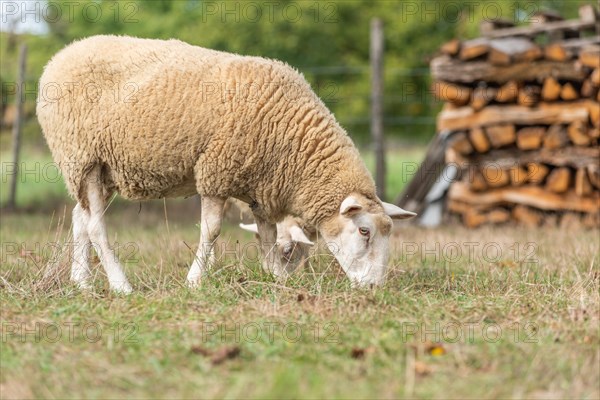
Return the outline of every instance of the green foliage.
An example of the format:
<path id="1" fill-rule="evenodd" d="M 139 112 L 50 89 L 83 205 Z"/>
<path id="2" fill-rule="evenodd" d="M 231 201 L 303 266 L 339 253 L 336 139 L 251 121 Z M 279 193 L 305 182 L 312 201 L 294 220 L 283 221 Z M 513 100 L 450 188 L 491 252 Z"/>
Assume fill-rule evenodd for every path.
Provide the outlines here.
<path id="1" fill-rule="evenodd" d="M 385 121 L 387 134 L 427 140 L 434 132 L 434 118 L 440 107 L 429 94 L 430 79 L 427 64 L 441 44 L 454 37 L 467 38 L 477 36 L 479 22 L 483 19 L 505 18 L 525 22 L 540 8 L 554 9 L 569 17 L 575 17 L 581 1 L 515 1 L 511 0 L 489 1 L 372 1 L 368 0 L 346 1 L 235 1 L 176 0 L 75 3 L 68 0 L 51 1 L 44 14 L 49 23 L 49 34 L 42 37 L 29 36 L 22 38 L 30 45 L 28 78 L 34 83 L 48 59 L 63 45 L 80 38 L 97 34 L 115 34 L 154 38 L 177 38 L 196 45 L 243 54 L 256 55 L 284 60 L 304 73 L 315 89 L 353 136 L 360 141 L 367 140 L 369 129 L 370 74 L 369 69 L 369 20 L 376 16 L 383 19 L 385 26 Z M 16 66 L 17 50 L 6 45 L 6 34 L 2 34 L 2 81 L 14 80 L 13 71 Z"/>

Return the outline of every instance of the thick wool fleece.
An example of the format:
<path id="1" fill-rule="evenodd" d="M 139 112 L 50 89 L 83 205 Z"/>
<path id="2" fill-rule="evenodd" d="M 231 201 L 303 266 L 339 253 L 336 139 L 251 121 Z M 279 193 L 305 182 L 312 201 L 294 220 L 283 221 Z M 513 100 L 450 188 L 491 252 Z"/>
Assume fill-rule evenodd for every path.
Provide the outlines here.
<path id="1" fill-rule="evenodd" d="M 88 203 L 82 185 L 87 173 L 97 165 L 101 168 L 103 189 L 107 195 L 115 191 L 129 199 L 148 199 L 199 194 L 203 196 L 234 197 L 250 202 L 256 215 L 274 223 L 287 214 L 297 215 L 315 226 L 338 211 L 342 200 L 352 193 L 359 193 L 372 200 L 374 208 L 380 208 L 373 181 L 351 140 L 300 73 L 281 62 L 257 57 L 248 57 L 196 47 L 176 40 L 165 41 L 113 36 L 95 36 L 71 44 L 56 54 L 46 67 L 40 81 L 37 115 L 50 149 L 63 174 L 70 194 L 86 208 Z"/>

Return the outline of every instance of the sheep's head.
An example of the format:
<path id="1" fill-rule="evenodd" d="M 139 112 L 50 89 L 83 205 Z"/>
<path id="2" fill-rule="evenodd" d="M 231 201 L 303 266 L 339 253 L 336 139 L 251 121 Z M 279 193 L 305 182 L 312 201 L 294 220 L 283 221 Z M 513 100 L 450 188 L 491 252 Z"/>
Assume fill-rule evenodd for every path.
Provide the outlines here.
<path id="1" fill-rule="evenodd" d="M 273 272 L 280 275 L 287 275 L 295 271 L 308 257 L 310 247 L 314 244 L 309 238 L 305 232 L 299 219 L 291 216 L 290 215 L 276 225 L 277 229 L 277 240 L 276 244 L 273 248 L 274 256 L 273 260 L 275 265 Z M 256 224 L 240 224 L 241 229 L 255 233 L 258 239 L 259 237 L 258 228 Z"/>
<path id="2" fill-rule="evenodd" d="M 339 212 L 323 222 L 319 229 L 329 249 L 336 258 L 348 277 L 355 283 L 361 285 L 380 284 L 384 283 L 389 256 L 389 240 L 392 228 L 392 219 L 407 219 L 415 216 L 416 214 L 391 204 L 372 200 L 360 194 L 352 194 L 341 202 Z"/>

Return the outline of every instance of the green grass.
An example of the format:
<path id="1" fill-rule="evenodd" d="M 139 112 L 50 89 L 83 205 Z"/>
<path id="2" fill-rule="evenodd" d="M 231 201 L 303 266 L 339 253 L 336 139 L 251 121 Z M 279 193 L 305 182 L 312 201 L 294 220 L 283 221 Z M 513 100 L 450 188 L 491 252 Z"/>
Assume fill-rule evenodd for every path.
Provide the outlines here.
<path id="1" fill-rule="evenodd" d="M 68 245 L 57 251 L 50 244 L 67 242 L 69 221 L 62 222 L 63 208 L 52 214 L 4 214 L 0 228 L 2 250 L 0 293 L 2 326 L 0 390 L 3 397 L 104 398 L 330 398 L 599 398 L 600 243 L 596 232 L 564 232 L 556 230 L 526 230 L 507 227 L 472 231 L 454 226 L 431 230 L 399 226 L 392 239 L 393 260 L 386 286 L 375 290 L 354 290 L 327 255 L 316 257 L 287 282 L 278 282 L 261 272 L 257 264 L 231 256 L 223 260 L 197 290 L 188 290 L 183 282 L 199 235 L 193 219 L 195 203 L 189 201 L 167 202 L 168 230 L 161 203 L 145 205 L 138 214 L 138 204 L 110 208 L 107 214 L 109 235 L 118 245 L 120 258 L 136 292 L 128 297 L 110 294 L 101 268 L 95 264 L 95 287 L 92 293 L 81 293 L 67 282 Z M 216 365 L 196 350 L 200 347 L 217 352 L 225 346 L 239 346 L 239 356 Z M 233 227 L 232 220 L 222 235 L 221 244 L 248 243 L 252 237 Z M 451 251 L 461 247 L 459 258 Z M 491 247 L 501 249 L 498 258 Z M 44 271 L 56 272 L 43 278 Z"/>

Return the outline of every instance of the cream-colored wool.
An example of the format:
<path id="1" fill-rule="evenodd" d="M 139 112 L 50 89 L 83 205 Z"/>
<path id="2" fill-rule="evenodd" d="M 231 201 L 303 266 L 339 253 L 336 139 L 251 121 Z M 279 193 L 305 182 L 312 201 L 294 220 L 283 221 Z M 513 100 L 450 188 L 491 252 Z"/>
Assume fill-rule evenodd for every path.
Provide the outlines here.
<path id="1" fill-rule="evenodd" d="M 86 209 L 88 200 L 82 186 L 86 174 L 95 166 L 100 166 L 106 197 L 115 191 L 127 199 L 149 199 L 199 194 L 203 196 L 234 197 L 250 202 L 256 215 L 272 223 L 280 220 L 287 214 L 297 215 L 315 227 L 339 212 L 340 203 L 352 193 L 362 194 L 370 201 L 369 212 L 383 212 L 373 181 L 351 140 L 300 73 L 282 62 L 256 57 L 248 57 L 205 49 L 174 40 L 166 41 L 113 36 L 95 36 L 71 44 L 58 53 L 47 65 L 41 78 L 37 114 L 50 149 L 63 174 L 70 194 Z"/>

